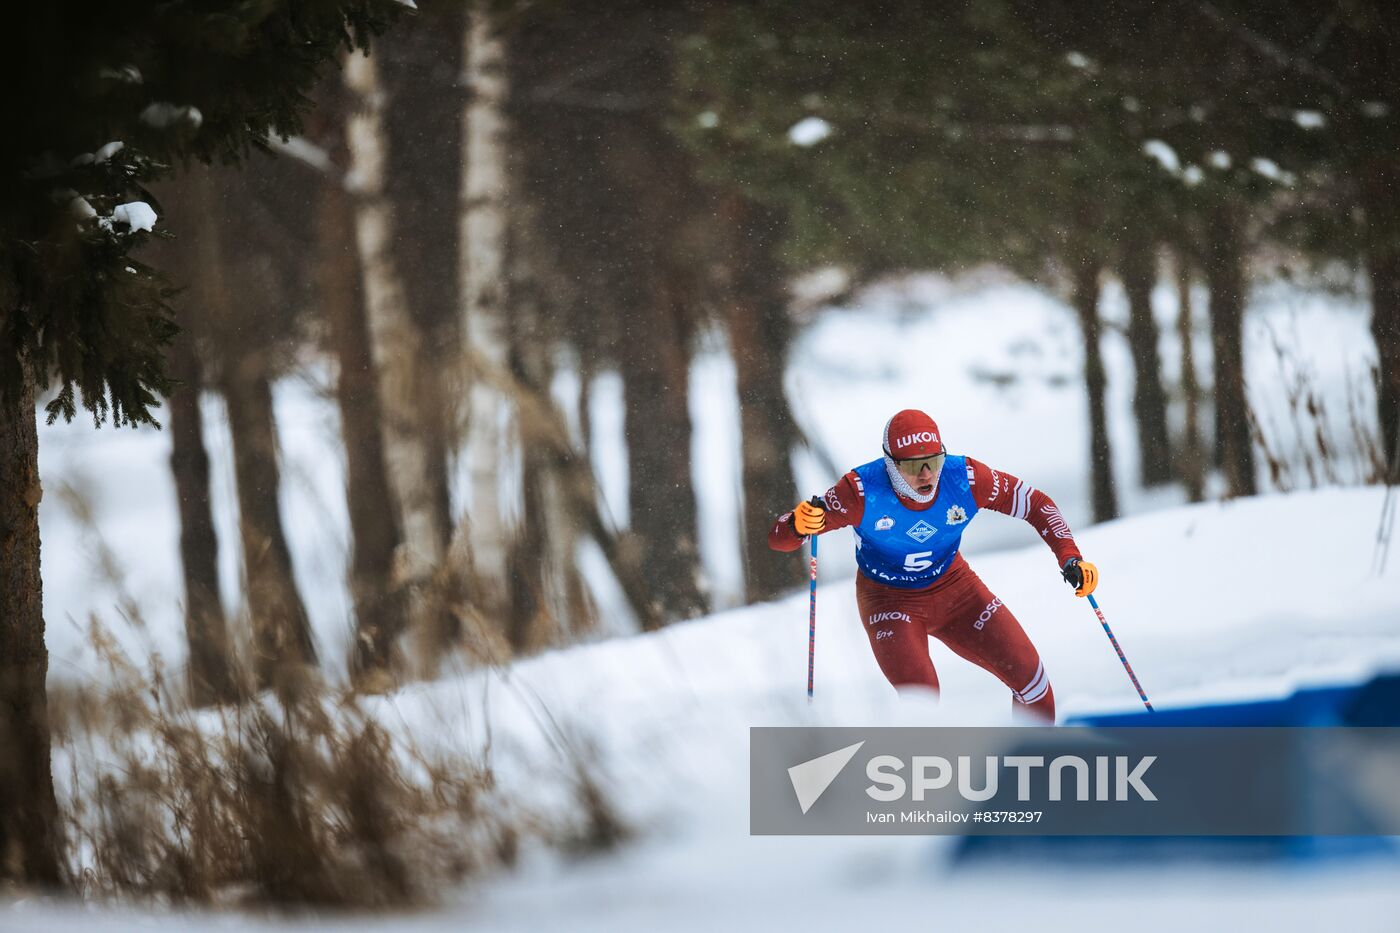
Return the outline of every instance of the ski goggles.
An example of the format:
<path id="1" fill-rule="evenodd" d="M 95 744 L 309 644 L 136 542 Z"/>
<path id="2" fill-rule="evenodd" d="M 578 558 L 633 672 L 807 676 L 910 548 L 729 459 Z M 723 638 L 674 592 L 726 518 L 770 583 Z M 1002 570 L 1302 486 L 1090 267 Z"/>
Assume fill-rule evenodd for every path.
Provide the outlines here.
<path id="1" fill-rule="evenodd" d="M 912 459 L 894 461 L 901 474 L 911 478 L 919 476 L 924 467 L 928 467 L 935 476 L 941 472 L 945 458 L 945 453 L 932 456 Z"/>

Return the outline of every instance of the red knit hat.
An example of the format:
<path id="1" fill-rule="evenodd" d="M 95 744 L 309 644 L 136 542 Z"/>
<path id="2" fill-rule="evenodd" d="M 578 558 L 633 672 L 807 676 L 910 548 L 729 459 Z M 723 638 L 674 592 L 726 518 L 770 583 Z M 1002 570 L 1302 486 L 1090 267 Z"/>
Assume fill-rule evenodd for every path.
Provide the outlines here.
<path id="1" fill-rule="evenodd" d="M 911 408 L 899 412 L 890 419 L 884 430 L 883 447 L 886 453 L 895 460 L 902 460 L 933 456 L 944 453 L 944 448 L 937 425 L 926 413 Z"/>

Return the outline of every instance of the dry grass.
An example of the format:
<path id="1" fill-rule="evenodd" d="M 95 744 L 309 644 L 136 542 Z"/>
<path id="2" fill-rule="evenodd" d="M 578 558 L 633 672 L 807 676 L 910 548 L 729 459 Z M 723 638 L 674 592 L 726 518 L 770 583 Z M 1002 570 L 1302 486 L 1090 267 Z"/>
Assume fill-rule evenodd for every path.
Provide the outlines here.
<path id="1" fill-rule="evenodd" d="M 1372 417 L 1365 412 L 1363 384 L 1354 378 L 1347 377 L 1345 419 L 1336 418 L 1329 410 L 1315 376 L 1294 348 L 1271 329 L 1270 335 L 1287 407 L 1287 421 L 1281 426 L 1263 425 L 1254 409 L 1248 411 L 1253 439 L 1262 455 L 1273 488 L 1285 492 L 1331 485 L 1382 483 L 1387 463 Z M 1378 382 L 1378 372 L 1367 373 L 1373 385 Z"/>
<path id="2" fill-rule="evenodd" d="M 402 734 L 388 732 L 351 693 L 335 694 L 312 678 L 293 696 L 259 698 L 243 706 L 198 710 L 182 707 L 157 664 L 154 675 L 140 672 L 96 624 L 89 639 L 107 665 L 110 685 L 100 690 L 57 690 L 51 700 L 60 806 L 64 812 L 71 876 L 80 895 L 192 906 L 263 906 L 281 909 L 396 909 L 433 904 L 440 894 L 476 874 L 511 865 L 529 839 L 570 851 L 609 848 L 628 835 L 589 759 L 567 755 L 561 760 L 577 776 L 567 818 L 534 813 L 502 791 L 486 763 L 427 756 Z"/>
<path id="3" fill-rule="evenodd" d="M 278 691 L 236 706 L 192 709 L 182 676 L 167 677 L 148 637 L 148 628 L 113 550 L 102 537 L 88 499 L 77 484 L 64 483 L 59 496 L 81 526 L 101 576 L 117 595 L 115 611 L 148 657 L 136 664 L 99 620 L 91 619 L 86 638 L 103 668 L 96 687 L 50 686 L 49 695 L 55 783 L 66 839 L 67 869 L 74 887 L 84 898 L 132 900 L 189 906 L 261 906 L 279 909 L 391 909 L 430 905 L 445 891 L 482 872 L 510 867 L 528 843 L 579 854 L 612 847 L 631 835 L 613 802 L 594 749 L 564 734 L 542 703 L 535 702 L 552 760 L 536 762 L 540 771 L 562 775 L 568 791 L 547 811 L 497 784 L 488 746 L 477 760 L 466 754 L 428 754 L 415 744 L 406 723 L 389 730 L 370 712 L 363 694 L 330 688 L 315 670 L 303 669 Z M 508 655 L 486 620 L 474 619 L 462 654 L 492 666 Z"/>

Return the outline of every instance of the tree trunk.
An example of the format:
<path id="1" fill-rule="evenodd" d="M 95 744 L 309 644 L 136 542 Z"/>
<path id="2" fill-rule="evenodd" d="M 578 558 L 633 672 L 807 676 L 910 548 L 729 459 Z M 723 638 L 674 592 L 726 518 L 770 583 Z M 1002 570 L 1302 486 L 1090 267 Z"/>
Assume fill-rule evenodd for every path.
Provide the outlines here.
<path id="1" fill-rule="evenodd" d="M 1177 473 L 1185 485 L 1189 501 L 1198 502 L 1204 499 L 1204 453 L 1201 442 L 1199 423 L 1199 389 L 1194 360 L 1194 334 L 1191 292 L 1192 278 L 1190 264 L 1185 252 L 1179 250 L 1177 259 L 1178 291 L 1178 322 L 1177 326 L 1181 355 L 1181 390 L 1185 406 L 1184 435 L 1177 451 Z"/>
<path id="2" fill-rule="evenodd" d="M 507 527 L 506 514 L 512 495 L 503 495 L 502 468 L 518 443 L 511 401 L 501 385 L 509 376 L 511 364 L 506 322 L 511 300 L 508 276 L 510 184 L 507 163 L 510 143 L 508 114 L 509 84 L 506 41 L 498 31 L 489 4 L 478 0 L 470 9 L 466 57 L 470 96 L 464 115 L 465 155 L 460 266 L 469 387 L 466 453 L 470 499 L 468 520 L 472 559 L 483 606 L 490 614 L 507 613 L 511 529 Z"/>
<path id="3" fill-rule="evenodd" d="M 415 319 L 408 311 L 402 279 L 392 251 L 396 218 L 393 205 L 385 195 L 385 140 L 383 128 L 384 101 L 373 57 L 353 54 L 347 59 L 343 77 L 353 96 L 353 114 L 347 122 L 347 138 L 354 181 L 355 228 L 372 351 L 382 409 L 384 456 L 402 528 L 403 548 L 397 562 L 400 580 L 408 590 L 409 621 L 423 639 L 427 662 L 456 638 L 457 628 L 443 603 L 443 590 L 438 575 L 444 568 L 447 540 L 432 463 L 434 454 L 421 386 L 423 339 Z"/>
<path id="4" fill-rule="evenodd" d="M 601 521 L 590 470 L 572 445 L 554 445 L 568 502 L 581 528 L 598 539 L 647 630 L 703 608 L 697 577 L 696 504 L 690 479 L 689 342 L 703 300 L 698 295 L 714 255 L 695 231 L 713 227 L 707 203 L 699 203 L 694 166 L 665 129 L 671 62 L 667 54 L 683 14 L 629 4 L 527 19 L 529 26 L 512 32 L 512 105 L 529 134 L 519 133 L 510 150 L 524 170 L 510 178 L 515 189 L 539 206 L 549 257 L 568 277 L 569 322 L 556 328 L 576 338 L 587 372 L 614 363 L 623 377 L 631 494 L 631 529 L 617 535 Z"/>
<path id="5" fill-rule="evenodd" d="M 1388 464 L 1387 476 L 1400 476 L 1400 202 L 1400 158 L 1388 152 L 1364 160 L 1361 171 L 1366 217 L 1366 242 L 1368 267 L 1372 296 L 1371 332 L 1376 345 L 1379 379 L 1377 390 L 1377 413 L 1383 452 Z"/>
<path id="6" fill-rule="evenodd" d="M 619 132 L 614 141 L 617 177 L 631 181 L 637 206 L 640 241 L 634 269 L 639 292 L 625 311 L 624 337 L 619 353 L 624 381 L 625 434 L 629 467 L 630 533 L 645 558 L 657 619 L 681 619 L 701 615 L 707 608 L 699 587 L 698 509 L 691 477 L 692 426 L 689 409 L 690 344 L 695 320 L 693 270 L 683 267 L 675 253 L 676 221 L 693 217 L 681 198 L 689 178 L 678 170 L 677 159 L 657 158 L 659 132 L 648 125 Z"/>
<path id="7" fill-rule="evenodd" d="M 513 652 L 519 654 L 551 640 L 557 634 L 558 616 L 547 610 L 546 579 L 551 578 L 562 580 L 561 568 L 555 564 L 556 553 L 549 548 L 551 541 L 546 525 L 551 523 L 546 513 L 546 488 L 553 483 L 549 474 L 550 454 L 541 444 L 529 442 L 528 433 L 521 451 L 521 511 L 507 550 L 507 601 L 505 617 L 505 634 Z M 523 360 L 514 359 L 517 374 L 523 378 Z M 555 619 L 553 627 L 548 624 L 549 618 Z"/>
<path id="8" fill-rule="evenodd" d="M 579 384 L 578 407 L 579 448 L 585 462 L 591 463 L 593 451 L 593 424 L 591 411 L 593 384 L 597 374 L 596 361 L 592 353 L 580 348 L 578 356 L 578 372 Z"/>
<path id="9" fill-rule="evenodd" d="M 238 250 L 249 244 L 226 235 L 229 212 L 239 210 L 237 198 L 246 195 L 231 177 L 218 178 L 208 168 L 195 166 L 175 195 L 189 197 L 191 215 L 201 218 L 199 229 L 189 241 L 198 271 L 190 292 L 192 305 L 200 311 L 203 325 L 214 328 L 219 368 L 217 381 L 226 400 L 232 441 L 248 607 L 253 631 L 253 678 L 256 689 L 290 687 L 302 667 L 315 665 L 317 658 L 304 605 L 296 588 L 280 513 L 277 447 L 270 386 L 270 339 L 261 331 L 241 324 L 237 276 L 249 268 L 237 266 Z M 250 303 L 254 321 L 265 325 L 270 319 L 266 312 L 274 301 L 255 281 L 248 284 L 242 300 Z"/>
<path id="10" fill-rule="evenodd" d="M 429 483 L 442 528 L 451 530 L 453 523 L 447 468 L 455 440 L 457 393 L 451 388 L 460 363 L 460 278 L 454 273 L 460 258 L 460 203 L 458 195 L 463 179 L 463 136 L 460 124 L 467 90 L 462 77 L 466 15 L 460 0 L 420 0 L 417 12 L 376 41 L 374 53 L 379 63 L 380 86 L 387 105 L 382 108 L 386 167 L 383 189 L 397 216 L 412 222 L 394 224 L 392 250 L 409 309 L 424 337 L 419 376 Z"/>
<path id="11" fill-rule="evenodd" d="M 556 483 L 545 486 L 544 507 L 567 513 L 569 525 L 594 539 L 600 547 L 643 630 L 657 630 L 665 620 L 653 595 L 649 561 L 633 535 L 617 533 L 602 516 L 596 482 L 589 463 L 569 441 L 564 420 L 546 393 L 527 391 L 522 388 L 516 395 L 522 410 L 521 420 L 525 428 L 525 445 L 549 453 L 548 473 Z M 587 603 L 580 579 L 568 587 L 570 606 Z M 570 619 L 582 618 L 571 614 Z"/>
<path id="12" fill-rule="evenodd" d="M 254 672 L 258 688 L 284 687 L 292 683 L 301 667 L 315 665 L 317 658 L 306 611 L 295 585 L 291 559 L 281 519 L 278 497 L 280 475 L 271 389 L 266 375 L 255 356 L 236 362 L 225 376 L 224 392 L 227 403 L 233 450 L 249 608 L 253 630 Z"/>
<path id="13" fill-rule="evenodd" d="M 706 611 L 697 580 L 699 561 L 697 534 L 698 511 L 690 474 L 692 426 L 689 411 L 689 316 L 665 271 L 655 270 L 654 309 L 635 321 L 632 333 L 622 348 L 624 367 L 625 429 L 629 466 L 630 531 L 645 554 L 653 595 L 659 616 L 672 619 L 695 617 Z"/>
<path id="14" fill-rule="evenodd" d="M 504 633 L 514 653 L 519 654 L 550 640 L 552 633 L 546 633 L 546 605 L 545 582 L 546 569 L 550 562 L 546 553 L 547 538 L 543 526 L 543 515 L 545 507 L 545 488 L 550 479 L 544 474 L 549 458 L 548 452 L 533 447 L 522 450 L 523 467 L 522 486 L 522 519 L 511 541 L 507 556 L 507 607 Z"/>
<path id="15" fill-rule="evenodd" d="M 702 284 L 697 281 L 694 255 L 682 246 L 693 239 L 698 213 L 693 171 L 682 153 L 674 149 L 655 114 L 617 122 L 609 153 L 612 176 L 634 203 L 637 242 L 630 245 L 634 292 L 623 305 L 623 338 L 618 351 L 624 382 L 625 431 L 629 468 L 630 533 L 646 560 L 656 619 L 681 619 L 702 615 L 708 606 L 699 586 L 698 507 L 691 479 L 692 426 L 689 408 L 690 343 L 700 310 L 696 307 Z"/>
<path id="16" fill-rule="evenodd" d="M 396 584 L 393 558 L 401 542 L 400 519 L 386 470 L 381 429 L 381 413 L 360 278 L 361 274 L 353 236 L 355 211 L 339 183 L 325 184 L 322 197 L 320 296 L 339 364 L 337 396 L 347 460 L 347 504 L 352 540 L 349 580 L 356 618 L 356 633 L 349 664 L 352 675 L 361 686 L 377 686 L 392 671 L 397 640 L 406 625 L 405 595 Z"/>
<path id="17" fill-rule="evenodd" d="M 546 588 L 548 579 L 563 580 L 549 541 L 554 534 L 568 535 L 564 529 L 554 529 L 554 517 L 546 512 L 546 488 L 554 482 L 550 474 L 551 456 L 527 407 L 520 396 L 527 392 L 542 406 L 554 407 L 547 388 L 552 369 L 548 358 L 552 342 L 542 326 L 543 307 L 535 274 L 535 262 L 520 247 L 529 234 L 524 228 L 534 217 L 519 209 L 512 215 L 519 234 L 512 234 L 513 249 L 509 258 L 509 285 L 500 292 L 511 303 L 494 309 L 506 320 L 510 372 L 516 387 L 510 404 L 516 415 L 513 421 L 520 433 L 521 482 L 519 515 L 507 544 L 506 575 L 505 634 L 514 652 L 521 653 L 549 639 L 545 617 L 550 616 Z"/>
<path id="18" fill-rule="evenodd" d="M 521 436 L 522 480 L 522 508 L 509 556 L 510 603 L 508 638 L 516 653 L 561 640 L 565 634 L 592 627 L 593 606 L 576 562 L 580 527 L 577 511 L 567 502 L 570 479 L 563 470 L 589 469 L 576 463 L 582 456 L 574 455 L 575 464 L 566 467 L 551 448 L 575 451 L 550 390 L 554 372 L 553 352 L 563 310 L 550 299 L 563 288 L 554 286 L 560 277 L 540 239 L 538 206 L 521 200 L 515 211 L 509 274 L 512 305 L 508 310 L 511 362 L 516 388 L 513 394 Z"/>
<path id="19" fill-rule="evenodd" d="M 172 446 L 170 461 L 178 502 L 180 521 L 180 549 L 185 595 L 185 624 L 189 655 L 187 678 L 192 703 L 197 706 L 237 702 L 243 695 L 234 664 L 225 616 L 220 598 L 217 570 L 218 545 L 210 500 L 210 465 L 204 442 L 200 397 L 203 386 L 202 366 L 193 334 L 186 332 L 177 337 L 170 350 L 170 374 L 177 384 L 169 399 L 169 426 Z"/>
<path id="20" fill-rule="evenodd" d="M 1155 244 L 1137 225 L 1131 225 L 1122 258 L 1121 273 L 1129 307 L 1128 338 L 1135 369 L 1134 406 L 1140 458 L 1140 477 L 1144 486 L 1160 486 L 1173 480 L 1166 400 L 1158 352 L 1159 330 L 1153 315 L 1151 297 L 1156 278 Z"/>
<path id="21" fill-rule="evenodd" d="M 785 394 L 784 381 L 792 330 L 787 313 L 787 298 L 776 248 L 782 222 L 775 212 L 763 208 L 736 193 L 725 197 L 725 222 L 734 245 L 729 260 L 728 326 L 736 369 L 741 421 L 743 494 L 743 543 L 747 602 L 770 600 L 798 583 L 803 575 L 793 562 L 774 560 L 767 543 L 771 518 L 791 507 L 798 495 L 791 465 L 791 452 L 797 440 L 793 417 Z"/>
<path id="22" fill-rule="evenodd" d="M 1089 412 L 1090 432 L 1090 459 L 1092 478 L 1092 510 L 1095 523 L 1111 520 L 1118 514 L 1105 402 L 1106 379 L 1099 344 L 1100 323 L 1098 314 L 1099 264 L 1090 256 L 1077 258 L 1072 267 L 1072 303 L 1079 321 L 1084 349 L 1084 374 Z"/>
<path id="23" fill-rule="evenodd" d="M 1214 360 L 1214 387 L 1217 448 L 1227 483 L 1227 494 L 1232 497 L 1256 494 L 1255 470 L 1243 360 L 1243 314 L 1246 295 L 1238 208 L 1227 195 L 1217 197 L 1210 219 L 1205 270 L 1210 295 L 1211 329 Z"/>
<path id="24" fill-rule="evenodd" d="M 180 551 L 185 597 L 185 625 L 189 658 L 187 676 L 191 702 L 198 706 L 240 701 L 249 688 L 237 662 L 220 596 L 217 571 L 218 547 L 210 500 L 210 466 L 204 443 L 200 397 L 207 384 L 206 361 L 216 371 L 222 357 L 235 355 L 224 332 L 230 316 L 223 236 L 217 219 L 225 215 L 209 168 L 194 165 L 163 186 L 160 195 L 171 215 L 187 215 L 195 222 L 183 237 L 155 241 L 148 247 L 157 266 L 183 271 L 189 287 L 175 300 L 182 331 L 169 348 L 169 367 L 176 386 L 169 398 L 169 424 L 172 446 L 170 463 L 177 496 L 180 519 Z M 201 355 L 205 348 L 218 353 L 210 360 Z"/>
<path id="25" fill-rule="evenodd" d="M 33 387 L 24 366 L 19 393 L 0 397 L 0 878 L 56 887 L 60 884 L 58 818 L 52 778 L 46 691 L 47 654 L 44 636 L 38 507 L 41 496 Z"/>

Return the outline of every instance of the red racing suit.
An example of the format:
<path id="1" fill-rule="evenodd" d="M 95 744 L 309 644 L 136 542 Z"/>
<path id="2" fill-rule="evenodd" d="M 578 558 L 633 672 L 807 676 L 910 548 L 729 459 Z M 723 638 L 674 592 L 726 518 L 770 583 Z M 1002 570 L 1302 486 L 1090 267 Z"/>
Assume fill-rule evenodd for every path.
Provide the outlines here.
<path id="1" fill-rule="evenodd" d="M 993 674 L 1012 692 L 1013 704 L 1022 704 L 1035 715 L 1053 723 L 1055 715 L 1053 691 L 1039 654 L 1010 610 L 991 592 L 958 552 L 947 567 L 931 584 L 916 590 L 877 583 L 860 571 L 856 581 L 858 606 L 876 659 L 886 678 L 896 687 L 917 685 L 938 691 L 938 678 L 929 654 L 927 636 L 936 637 L 955 653 Z M 1082 556 L 1054 502 L 1047 495 L 1014 476 L 990 468 L 969 456 L 966 460 L 967 484 L 978 509 L 988 509 L 1028 521 L 1054 553 L 1058 566 Z M 825 493 L 825 532 L 847 527 L 861 527 L 866 499 L 863 482 L 853 469 Z M 770 531 L 769 546 L 776 551 L 797 551 L 804 539 L 794 529 L 791 511 L 779 517 Z M 915 513 L 929 509 L 936 502 L 921 504 L 896 493 L 899 505 Z"/>

